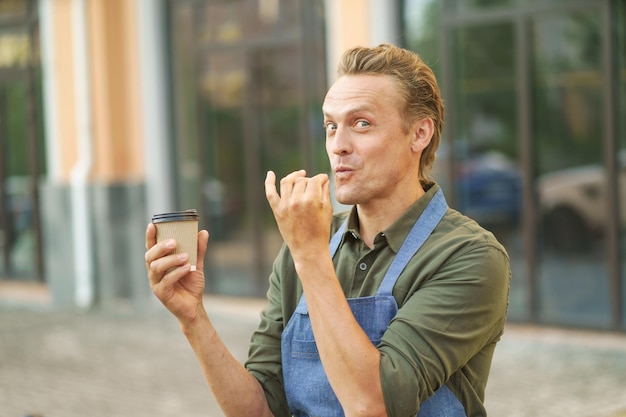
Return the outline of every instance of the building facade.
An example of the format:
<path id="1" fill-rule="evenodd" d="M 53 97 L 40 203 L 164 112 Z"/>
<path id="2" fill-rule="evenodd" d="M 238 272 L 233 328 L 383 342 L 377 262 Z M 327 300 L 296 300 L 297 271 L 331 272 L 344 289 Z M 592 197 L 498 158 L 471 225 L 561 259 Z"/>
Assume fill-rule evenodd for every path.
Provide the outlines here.
<path id="1" fill-rule="evenodd" d="M 0 302 L 24 302 L 37 293 L 37 303 L 56 308 L 86 308 L 130 303 L 142 306 L 151 300 L 143 262 L 145 226 L 155 212 L 196 208 L 211 237 L 206 263 L 207 291 L 238 296 L 263 296 L 272 262 L 281 242 L 263 192 L 263 177 L 269 168 L 282 175 L 301 167 L 313 172 L 327 171 L 320 106 L 341 52 L 349 46 L 394 43 L 415 50 L 435 69 L 446 101 L 447 117 L 436 173 L 450 203 L 494 231 L 510 252 L 513 267 L 510 320 L 607 329 L 626 330 L 626 132 L 622 118 L 626 111 L 625 6 L 618 0 L 487 1 L 279 0 L 5 0 L 0 7 Z"/>

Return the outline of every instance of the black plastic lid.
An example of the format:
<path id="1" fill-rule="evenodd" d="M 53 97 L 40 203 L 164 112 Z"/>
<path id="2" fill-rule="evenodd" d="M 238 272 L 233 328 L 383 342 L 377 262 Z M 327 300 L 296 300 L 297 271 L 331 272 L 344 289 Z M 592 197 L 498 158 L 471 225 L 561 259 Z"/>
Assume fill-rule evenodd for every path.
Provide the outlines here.
<path id="1" fill-rule="evenodd" d="M 177 221 L 198 221 L 199 217 L 196 209 L 189 209 L 187 210 L 156 214 L 152 216 L 152 223 L 157 223 Z"/>

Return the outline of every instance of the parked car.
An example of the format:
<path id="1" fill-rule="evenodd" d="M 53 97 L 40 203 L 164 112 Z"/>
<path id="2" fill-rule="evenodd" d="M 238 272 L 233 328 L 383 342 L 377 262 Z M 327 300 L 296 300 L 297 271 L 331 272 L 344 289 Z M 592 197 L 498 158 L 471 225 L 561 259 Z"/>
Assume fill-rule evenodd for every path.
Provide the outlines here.
<path id="1" fill-rule="evenodd" d="M 583 250 L 589 247 L 590 243 L 605 232 L 607 226 L 607 206 L 606 171 L 601 164 L 593 164 L 556 171 L 540 176 L 537 181 L 537 187 L 541 213 L 543 231 L 547 242 L 557 249 L 567 251 Z M 626 225 L 626 151 L 622 150 L 618 156 L 619 171 L 618 178 L 618 200 L 621 226 Z"/>
<path id="2" fill-rule="evenodd" d="M 456 205 L 459 210 L 488 228 L 495 229 L 501 227 L 509 227 L 518 223 L 520 217 L 521 203 L 521 190 L 522 184 L 520 172 L 514 163 L 504 155 L 498 152 L 488 152 L 477 154 L 458 163 L 460 167 L 456 179 L 457 200 Z"/>

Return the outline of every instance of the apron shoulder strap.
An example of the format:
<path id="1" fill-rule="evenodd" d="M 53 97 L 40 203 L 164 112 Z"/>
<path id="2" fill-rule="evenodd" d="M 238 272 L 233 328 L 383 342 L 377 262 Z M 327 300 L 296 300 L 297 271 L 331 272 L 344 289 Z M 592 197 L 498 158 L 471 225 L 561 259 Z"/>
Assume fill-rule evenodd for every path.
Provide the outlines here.
<path id="1" fill-rule="evenodd" d="M 431 234 L 445 214 L 448 208 L 445 198 L 441 189 L 438 189 L 434 196 L 427 206 L 422 214 L 414 224 L 391 264 L 378 290 L 377 295 L 391 295 L 394 286 L 399 276 L 411 259 Z"/>

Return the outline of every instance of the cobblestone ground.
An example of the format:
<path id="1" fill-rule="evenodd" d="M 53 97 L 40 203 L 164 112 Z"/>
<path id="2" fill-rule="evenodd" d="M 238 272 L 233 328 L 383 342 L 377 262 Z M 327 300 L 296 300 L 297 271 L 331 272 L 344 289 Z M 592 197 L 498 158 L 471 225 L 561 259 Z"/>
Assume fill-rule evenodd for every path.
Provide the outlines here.
<path id="1" fill-rule="evenodd" d="M 575 417 L 626 417 L 626 335 L 562 330 L 510 325 L 496 350 L 486 396 L 486 403 L 490 417 L 530 417 L 534 416 Z"/>
<path id="2" fill-rule="evenodd" d="M 173 318 L 158 305 L 141 314 L 132 314 L 124 311 L 83 313 L 0 310 L 0 417 L 20 417 L 35 413 L 45 417 L 119 417 L 222 416 L 205 384 L 192 352 Z M 510 325 L 496 352 L 487 393 L 487 406 L 490 417 L 626 417 L 626 335 L 569 331 Z M 249 336 L 257 321 L 261 301 L 208 297 L 207 301 L 216 326 L 238 359 L 245 359 Z"/>

